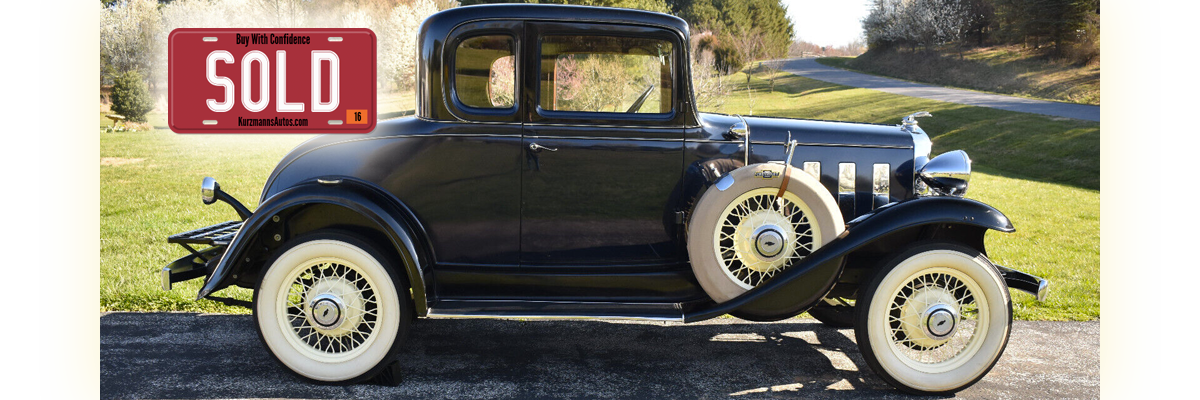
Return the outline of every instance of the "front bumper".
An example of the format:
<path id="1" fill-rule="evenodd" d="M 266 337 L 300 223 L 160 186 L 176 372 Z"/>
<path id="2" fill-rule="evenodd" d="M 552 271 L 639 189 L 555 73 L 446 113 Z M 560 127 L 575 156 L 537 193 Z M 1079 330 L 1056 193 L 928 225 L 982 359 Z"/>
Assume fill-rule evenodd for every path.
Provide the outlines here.
<path id="1" fill-rule="evenodd" d="M 191 254 L 180 258 L 162 268 L 161 272 L 162 286 L 163 290 L 168 291 L 172 289 L 172 284 L 209 275 L 219 259 L 234 236 L 242 226 L 243 221 L 228 221 L 222 223 L 170 236 L 167 242 L 179 244 L 188 250 Z M 199 251 L 194 249 L 192 245 L 206 245 L 211 246 Z"/>
<path id="2" fill-rule="evenodd" d="M 1020 271 L 996 264 L 994 264 L 1000 272 L 1009 288 L 1023 291 L 1035 295 L 1038 301 L 1043 301 L 1048 293 L 1048 288 L 1049 282 L 1045 279 Z"/>

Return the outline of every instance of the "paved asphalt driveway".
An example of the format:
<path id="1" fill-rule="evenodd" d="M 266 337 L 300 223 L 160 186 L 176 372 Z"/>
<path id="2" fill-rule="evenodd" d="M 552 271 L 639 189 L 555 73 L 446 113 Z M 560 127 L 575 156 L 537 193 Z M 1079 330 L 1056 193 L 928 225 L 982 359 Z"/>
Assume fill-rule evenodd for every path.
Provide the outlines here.
<path id="1" fill-rule="evenodd" d="M 371 385 L 338 386 L 316 385 L 296 377 L 277 364 L 259 341 L 250 316 L 171 313 L 114 313 L 101 316 L 101 398 L 356 398 L 360 399 L 421 398 L 744 398 L 903 398 L 870 372 L 853 340 L 853 331 L 829 329 L 813 320 L 796 319 L 772 323 L 754 323 L 733 319 L 719 319 L 693 324 L 592 321 L 418 320 L 402 353 L 404 382 L 398 387 Z M 1016 322 L 1007 350 L 996 367 L 980 382 L 957 395 L 963 398 L 1098 398 L 1100 322 Z"/>
<path id="2" fill-rule="evenodd" d="M 1100 121 L 1100 106 L 1045 101 L 927 85 L 853 72 L 816 63 L 815 57 L 772 61 L 783 71 L 805 77 L 847 86 L 872 89 L 890 93 L 954 103 L 1063 117 L 1093 121 Z"/>

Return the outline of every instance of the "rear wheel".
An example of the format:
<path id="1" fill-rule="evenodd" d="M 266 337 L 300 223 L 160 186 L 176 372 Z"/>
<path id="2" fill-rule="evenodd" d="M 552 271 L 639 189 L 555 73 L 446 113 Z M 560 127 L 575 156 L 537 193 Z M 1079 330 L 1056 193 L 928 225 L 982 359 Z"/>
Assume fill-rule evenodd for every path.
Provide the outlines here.
<path id="1" fill-rule="evenodd" d="M 327 233 L 294 239 L 283 247 L 264 273 L 255 292 L 253 310 L 261 338 L 278 361 L 293 372 L 310 379 L 326 382 L 351 382 L 370 378 L 393 359 L 405 337 L 412 317 L 412 310 L 407 297 L 397 290 L 401 285 L 384 257 L 364 241 L 346 234 Z"/>
<path id="2" fill-rule="evenodd" d="M 1007 344 L 1011 325 L 1011 303 L 1006 285 L 995 267 L 978 251 L 953 243 L 931 243 L 917 246 L 898 255 L 870 281 L 857 301 L 856 340 L 869 366 L 887 382 L 904 391 L 919 394 L 951 393 L 976 383 L 995 365 Z"/>

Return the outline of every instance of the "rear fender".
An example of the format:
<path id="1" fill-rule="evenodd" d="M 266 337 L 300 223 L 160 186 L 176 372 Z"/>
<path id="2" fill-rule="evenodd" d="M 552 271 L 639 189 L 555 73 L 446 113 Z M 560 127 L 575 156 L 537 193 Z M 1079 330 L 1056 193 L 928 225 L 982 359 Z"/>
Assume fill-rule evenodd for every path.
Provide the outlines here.
<path id="1" fill-rule="evenodd" d="M 206 280 L 197 297 L 202 298 L 233 283 L 235 272 L 263 267 L 252 263 L 264 260 L 270 250 L 261 246 L 254 246 L 260 235 L 267 234 L 266 229 L 276 216 L 285 215 L 304 206 L 329 205 L 344 208 L 359 215 L 382 234 L 393 248 L 402 275 L 409 285 L 418 315 L 425 315 L 427 306 L 424 273 L 429 259 L 419 235 L 423 230 L 407 208 L 384 191 L 368 183 L 345 177 L 323 177 L 318 180 L 306 181 L 284 190 L 269 198 L 244 222 L 242 227 L 230 243 L 227 250 Z"/>
<path id="2" fill-rule="evenodd" d="M 982 247 L 982 236 L 988 229 L 1008 233 L 1015 230 L 1008 218 L 994 208 L 978 201 L 956 197 L 925 197 L 882 207 L 849 223 L 845 232 L 795 265 L 763 284 L 730 301 L 700 308 L 686 314 L 684 318 L 687 323 L 711 318 L 735 311 L 741 317 L 754 320 L 778 320 L 794 316 L 816 304 L 831 290 L 841 274 L 847 255 L 883 240 L 906 246 L 909 242 L 892 242 L 898 233 L 917 234 L 925 228 L 947 228 L 958 231 L 956 240 L 969 244 L 976 243 Z"/>

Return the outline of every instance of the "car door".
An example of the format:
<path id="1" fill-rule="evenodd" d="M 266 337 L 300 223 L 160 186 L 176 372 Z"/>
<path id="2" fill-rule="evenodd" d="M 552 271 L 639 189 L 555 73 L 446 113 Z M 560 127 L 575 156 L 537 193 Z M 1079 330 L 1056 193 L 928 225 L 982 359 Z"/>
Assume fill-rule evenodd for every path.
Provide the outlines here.
<path id="1" fill-rule="evenodd" d="M 429 134 L 411 138 L 420 144 L 413 145 L 412 154 L 392 154 L 395 159 L 421 160 L 420 166 L 402 169 L 394 180 L 408 182 L 400 195 L 413 199 L 413 208 L 419 208 L 437 256 L 440 273 L 456 268 L 515 268 L 519 265 L 520 181 L 522 152 L 520 102 L 516 100 L 520 92 L 516 84 L 520 66 L 516 59 L 520 51 L 523 21 L 490 20 L 464 24 L 455 28 L 447 38 L 442 63 L 444 71 L 439 77 L 444 83 L 444 97 L 432 106 L 444 107 L 455 121 L 439 121 Z"/>
<path id="2" fill-rule="evenodd" d="M 683 59 L 680 36 L 666 29 L 600 24 L 526 23 L 527 43 L 536 43 L 526 54 L 526 82 L 527 120 L 522 130 L 525 161 L 522 172 L 521 266 L 613 266 L 678 264 L 686 260 L 672 198 L 677 194 L 683 166 L 683 128 L 677 107 Z"/>

